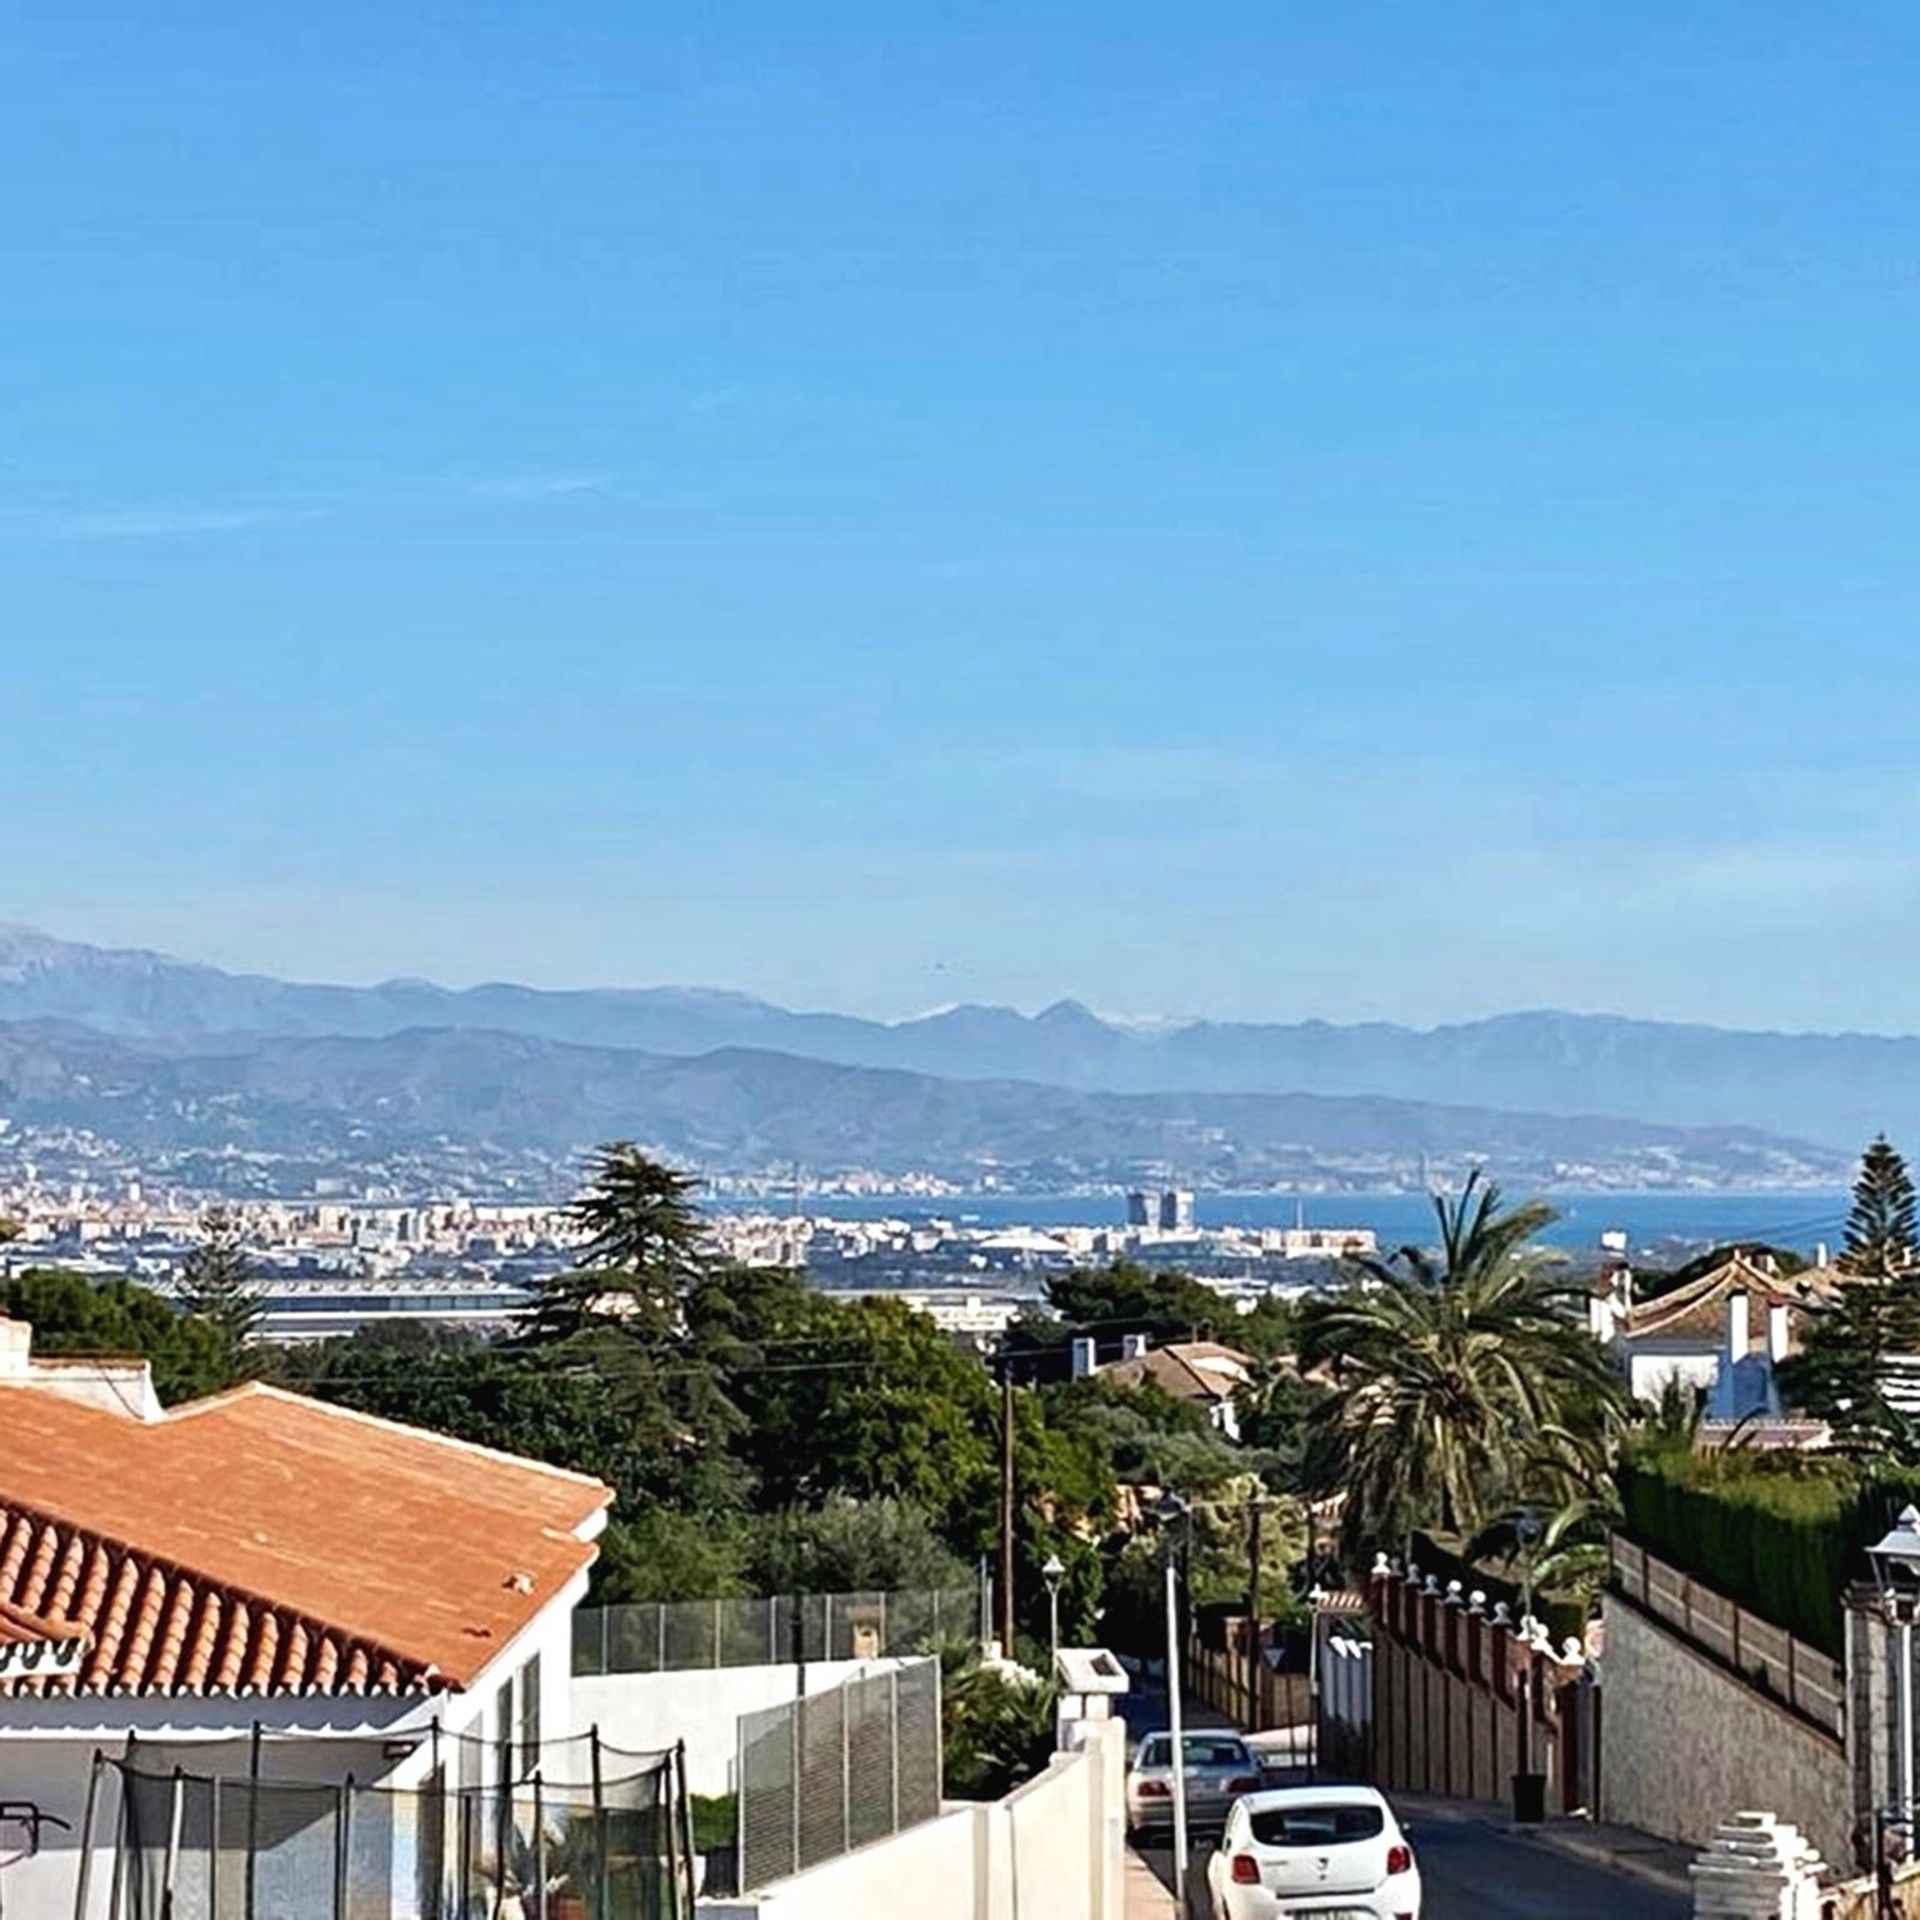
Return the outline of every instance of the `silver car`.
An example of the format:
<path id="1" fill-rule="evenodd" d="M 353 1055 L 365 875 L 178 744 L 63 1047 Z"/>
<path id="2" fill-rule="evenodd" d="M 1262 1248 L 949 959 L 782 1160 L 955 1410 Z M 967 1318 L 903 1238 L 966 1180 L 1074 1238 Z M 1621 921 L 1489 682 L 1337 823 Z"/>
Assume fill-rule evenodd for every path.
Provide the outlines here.
<path id="1" fill-rule="evenodd" d="M 1263 1783 L 1260 1766 L 1243 1739 L 1231 1730 L 1184 1732 L 1182 1740 L 1187 1821 L 1192 1828 L 1220 1827 L 1236 1799 L 1259 1789 Z M 1171 1827 L 1173 1819 L 1172 1733 L 1163 1731 L 1144 1734 L 1135 1752 L 1125 1782 L 1127 1821 L 1130 1834 Z"/>

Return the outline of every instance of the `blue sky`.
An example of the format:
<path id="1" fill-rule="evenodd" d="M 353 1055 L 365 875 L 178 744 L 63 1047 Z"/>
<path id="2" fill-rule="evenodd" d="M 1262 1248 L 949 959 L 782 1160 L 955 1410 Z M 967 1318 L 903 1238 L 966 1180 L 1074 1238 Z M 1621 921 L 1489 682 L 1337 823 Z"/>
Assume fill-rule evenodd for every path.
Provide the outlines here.
<path id="1" fill-rule="evenodd" d="M 1915 681 L 1920 23 L 1899 6 L 1097 5 L 364 5 L 72 7 L 15 22 L 0 91 L 0 549 L 5 611 L 4 918 L 303 976 L 725 983 L 795 1002 L 893 1014 L 963 997 L 1242 1016 L 1437 1019 L 1545 1003 L 1768 1025 L 1920 1028 Z"/>

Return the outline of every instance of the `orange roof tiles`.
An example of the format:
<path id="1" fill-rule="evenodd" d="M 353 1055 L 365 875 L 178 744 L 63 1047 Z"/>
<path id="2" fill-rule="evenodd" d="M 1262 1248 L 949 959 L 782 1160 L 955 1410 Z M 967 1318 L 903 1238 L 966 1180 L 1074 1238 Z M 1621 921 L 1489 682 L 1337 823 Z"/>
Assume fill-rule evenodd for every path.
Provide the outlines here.
<path id="1" fill-rule="evenodd" d="M 256 1385 L 141 1422 L 27 1387 L 0 1387 L 0 1605 L 74 1626 L 93 1642 L 78 1678 L 17 1682 L 41 1691 L 132 1692 L 363 1693 L 466 1686 L 595 1555 L 588 1538 L 611 1495 L 598 1481 Z"/>
<path id="2" fill-rule="evenodd" d="M 1724 1337 L 1726 1299 L 1731 1293 L 1746 1292 L 1762 1310 L 1749 1321 L 1749 1344 L 1762 1345 L 1767 1338 L 1764 1309 L 1777 1304 L 1789 1307 L 1793 1320 L 1836 1295 L 1840 1278 L 1827 1269 L 1809 1269 L 1791 1276 L 1779 1275 L 1735 1251 L 1726 1261 L 1678 1289 L 1634 1303 L 1622 1318 L 1621 1333 L 1629 1339 L 1684 1335 L 1713 1342 Z"/>
<path id="3" fill-rule="evenodd" d="M 1213 1342 L 1169 1343 L 1101 1369 L 1101 1376 L 1124 1386 L 1138 1386 L 1150 1381 L 1177 1398 L 1210 1401 L 1230 1400 L 1245 1383 L 1249 1364 L 1248 1356 Z M 1230 1362 L 1233 1372 L 1219 1371 L 1200 1362 Z"/>

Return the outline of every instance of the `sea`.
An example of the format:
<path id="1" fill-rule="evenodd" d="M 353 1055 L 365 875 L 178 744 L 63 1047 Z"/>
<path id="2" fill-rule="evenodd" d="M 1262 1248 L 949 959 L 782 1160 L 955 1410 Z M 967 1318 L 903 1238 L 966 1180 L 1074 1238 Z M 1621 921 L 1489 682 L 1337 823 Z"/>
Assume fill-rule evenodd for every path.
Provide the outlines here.
<path id="1" fill-rule="evenodd" d="M 1603 1232 L 1623 1231 L 1634 1254 L 1657 1254 L 1739 1240 L 1759 1240 L 1808 1254 L 1839 1241 L 1850 1201 L 1846 1190 L 1799 1189 L 1778 1191 L 1590 1191 L 1541 1194 L 1556 1214 L 1540 1239 L 1570 1250 L 1595 1249 Z M 797 1210 L 818 1217 L 852 1220 L 934 1220 L 981 1228 L 1119 1225 L 1125 1219 L 1123 1194 L 1102 1191 L 1076 1194 L 942 1196 L 802 1194 Z M 1437 1236 L 1433 1201 L 1423 1194 L 1402 1192 L 1297 1195 L 1201 1191 L 1195 1196 L 1195 1223 L 1202 1228 L 1309 1226 L 1371 1228 L 1384 1250 L 1403 1244 L 1431 1245 Z M 710 1204 L 719 1211 L 785 1211 L 791 1202 L 714 1199 Z"/>

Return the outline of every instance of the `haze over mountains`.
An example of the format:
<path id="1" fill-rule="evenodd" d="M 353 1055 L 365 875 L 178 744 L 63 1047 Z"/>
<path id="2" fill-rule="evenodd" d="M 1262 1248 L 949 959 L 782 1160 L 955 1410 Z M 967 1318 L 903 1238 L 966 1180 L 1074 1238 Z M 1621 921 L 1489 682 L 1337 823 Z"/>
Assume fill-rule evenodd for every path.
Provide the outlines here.
<path id="1" fill-rule="evenodd" d="M 1749 1032 L 1585 1014 L 1531 1011 L 1423 1031 L 1389 1024 L 1191 1022 L 1147 1031 L 1103 1020 L 1071 1000 L 1031 1017 L 1003 1007 L 963 1006 L 895 1024 L 830 1013 L 793 1012 L 743 994 L 674 987 L 549 991 L 502 984 L 454 990 L 409 980 L 359 987 L 295 983 L 190 964 L 152 953 L 85 946 L 17 927 L 0 928 L 0 1020 L 65 1019 L 125 1038 L 176 1043 L 227 1035 L 380 1038 L 423 1027 L 487 1031 L 589 1047 L 691 1057 L 727 1047 L 948 1079 L 1025 1081 L 1085 1092 L 1358 1096 L 1565 1116 L 1602 1116 L 1681 1127 L 1749 1127 L 1849 1152 L 1877 1131 L 1920 1136 L 1920 1038 Z"/>
<path id="2" fill-rule="evenodd" d="M 1517 1114 L 1365 1097 L 1246 1094 L 1108 1094 L 997 1079 L 942 1078 L 729 1047 L 690 1057 L 581 1046 L 495 1031 L 414 1028 L 387 1037 L 238 1036 L 182 1042 L 110 1036 L 72 1022 L 0 1022 L 0 1117 L 42 1136 L 82 1128 L 159 1167 L 181 1155 L 375 1168 L 452 1166 L 444 1145 L 485 1146 L 489 1168 L 565 1188 L 573 1158 L 598 1138 L 628 1135 L 710 1173 L 924 1174 L 969 1181 L 991 1174 L 1016 1187 L 1042 1190 L 1129 1179 L 1151 1168 L 1206 1187 L 1393 1185 L 1425 1164 L 1452 1176 L 1483 1155 L 1512 1177 L 1544 1185 L 1568 1167 L 1608 1185 L 1772 1184 L 1838 1177 L 1838 1159 L 1748 1129 L 1664 1129 L 1630 1121 Z"/>

